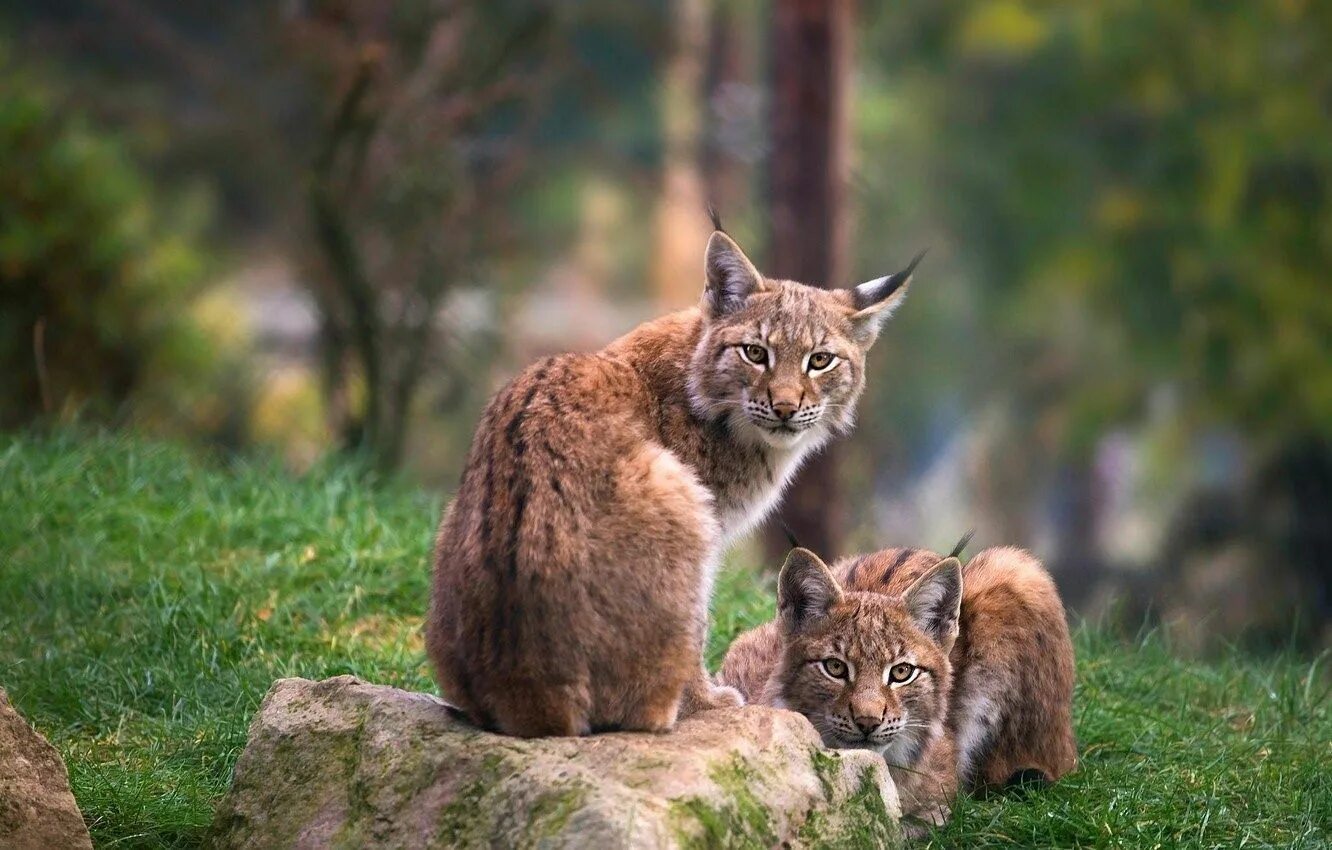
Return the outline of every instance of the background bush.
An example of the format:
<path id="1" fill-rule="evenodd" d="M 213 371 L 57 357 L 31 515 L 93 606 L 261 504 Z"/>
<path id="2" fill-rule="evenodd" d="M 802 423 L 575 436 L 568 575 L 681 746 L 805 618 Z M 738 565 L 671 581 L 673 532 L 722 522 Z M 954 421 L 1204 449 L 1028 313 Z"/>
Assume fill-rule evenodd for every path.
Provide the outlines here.
<path id="1" fill-rule="evenodd" d="M 198 196 L 164 204 L 117 136 L 98 129 L 76 109 L 66 106 L 54 91 L 25 74 L 8 71 L 0 79 L 0 382 L 0 429 L 29 425 L 43 418 L 73 416 L 119 421 L 131 418 L 161 426 L 183 418 L 191 428 L 215 432 L 228 428 L 228 414 L 215 400 L 218 393 L 236 395 L 238 390 L 227 352 L 226 322 L 216 310 L 200 310 L 197 301 L 209 262 L 197 238 L 208 208 Z"/>

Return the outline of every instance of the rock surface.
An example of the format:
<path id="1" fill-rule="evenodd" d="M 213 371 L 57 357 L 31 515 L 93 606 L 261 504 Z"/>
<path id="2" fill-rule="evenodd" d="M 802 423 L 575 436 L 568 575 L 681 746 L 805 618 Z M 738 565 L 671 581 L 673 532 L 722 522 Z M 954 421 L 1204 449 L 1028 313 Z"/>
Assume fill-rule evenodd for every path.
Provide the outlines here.
<path id="1" fill-rule="evenodd" d="M 54 848 L 73 850 L 92 847 L 88 830 L 71 791 L 66 767 L 54 747 L 25 721 L 10 704 L 6 693 L 0 688 L 0 846 L 9 850 L 47 850 Z"/>
<path id="2" fill-rule="evenodd" d="M 230 790 L 218 810 L 209 841 L 214 848 L 366 848 L 867 847 L 894 846 L 898 835 L 896 791 L 880 757 L 866 752 L 824 750 L 809 722 L 795 713 L 759 707 L 707 712 L 681 722 L 671 735 L 617 733 L 581 738 L 516 739 L 482 732 L 454 719 L 437 698 L 374 685 L 345 676 L 318 682 L 289 678 L 275 682 L 254 720 Z"/>

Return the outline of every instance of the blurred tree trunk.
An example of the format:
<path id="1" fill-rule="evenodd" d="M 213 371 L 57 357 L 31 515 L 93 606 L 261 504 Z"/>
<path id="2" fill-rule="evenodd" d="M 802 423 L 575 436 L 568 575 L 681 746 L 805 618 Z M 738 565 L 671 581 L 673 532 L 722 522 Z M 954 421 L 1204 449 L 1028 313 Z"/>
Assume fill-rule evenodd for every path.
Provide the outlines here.
<path id="1" fill-rule="evenodd" d="M 324 378 L 330 416 L 345 448 L 370 454 L 375 465 L 388 470 L 399 464 L 402 435 L 406 427 L 405 419 L 387 415 L 384 334 L 380 296 L 368 275 L 348 217 L 348 207 L 337 189 L 344 169 L 354 174 L 364 170 L 368 147 L 364 139 L 379 117 L 361 114 L 376 62 L 367 55 L 358 65 L 356 73 L 339 104 L 314 164 L 309 185 L 309 207 L 314 239 L 329 271 L 329 286 L 317 299 L 321 313 L 321 342 L 328 347 L 323 353 Z M 349 403 L 351 375 L 356 374 L 362 379 L 364 400 L 359 413 L 354 413 Z"/>
<path id="2" fill-rule="evenodd" d="M 825 287 L 845 282 L 847 271 L 847 221 L 845 205 L 849 148 L 848 96 L 850 35 L 853 12 L 850 0 L 775 0 L 771 57 L 773 86 L 771 112 L 772 153 L 770 158 L 771 228 L 767 273 Z M 802 544 L 829 558 L 835 555 L 843 533 L 844 509 L 837 481 L 837 451 L 829 449 L 809 463 L 789 488 L 780 513 Z M 769 535 L 769 547 L 774 553 L 786 551 L 787 543 L 782 535 Z"/>
<path id="3" fill-rule="evenodd" d="M 671 5 L 673 24 L 673 46 L 663 72 L 660 96 L 664 146 L 661 195 L 658 204 L 651 273 L 653 289 L 659 304 L 669 310 L 696 304 L 702 289 L 702 259 L 709 232 L 706 213 L 707 199 L 700 172 L 705 100 L 704 81 L 707 53 L 709 0 L 673 0 Z"/>

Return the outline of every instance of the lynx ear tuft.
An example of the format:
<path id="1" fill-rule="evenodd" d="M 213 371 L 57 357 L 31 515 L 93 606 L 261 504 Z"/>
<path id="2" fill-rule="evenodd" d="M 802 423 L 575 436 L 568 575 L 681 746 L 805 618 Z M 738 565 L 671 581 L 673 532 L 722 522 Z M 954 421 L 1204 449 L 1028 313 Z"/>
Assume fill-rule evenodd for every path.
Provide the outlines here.
<path id="1" fill-rule="evenodd" d="M 908 612 L 918 627 L 937 642 L 950 648 L 958 632 L 962 591 L 961 564 L 955 556 L 944 559 L 917 580 L 903 595 L 903 602 Z"/>
<path id="2" fill-rule="evenodd" d="M 954 546 L 953 550 L 949 553 L 948 557 L 960 559 L 966 548 L 974 536 L 975 532 L 974 527 L 965 533 Z"/>
<path id="3" fill-rule="evenodd" d="M 725 231 L 718 212 L 713 204 L 709 203 L 707 206 L 707 211 L 714 230 L 725 233 Z"/>
<path id="4" fill-rule="evenodd" d="M 828 568 L 819 557 L 807 549 L 795 548 L 788 555 L 778 580 L 778 608 L 780 624 L 783 632 L 789 634 L 799 631 L 825 616 L 834 604 L 842 599 L 842 590 Z"/>
<path id="5" fill-rule="evenodd" d="M 863 342 L 867 344 L 874 342 L 882 325 L 903 301 L 916 268 L 928 251 L 926 248 L 916 255 L 905 269 L 894 274 L 863 283 L 852 290 L 853 304 L 856 310 L 851 318 Z"/>
<path id="6" fill-rule="evenodd" d="M 708 243 L 705 262 L 706 282 L 703 304 L 704 313 L 712 318 L 723 316 L 741 309 L 749 295 L 763 288 L 763 280 L 756 268 L 736 243 L 726 234 L 719 229 L 711 237 Z"/>

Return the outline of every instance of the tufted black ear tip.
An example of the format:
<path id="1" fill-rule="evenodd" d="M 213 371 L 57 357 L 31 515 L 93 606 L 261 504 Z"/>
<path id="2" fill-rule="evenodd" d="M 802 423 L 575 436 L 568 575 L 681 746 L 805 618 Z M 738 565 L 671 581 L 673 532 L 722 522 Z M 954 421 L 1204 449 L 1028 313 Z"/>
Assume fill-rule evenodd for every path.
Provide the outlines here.
<path id="1" fill-rule="evenodd" d="M 954 558 L 960 558 L 976 532 L 974 528 L 967 531 L 957 543 L 947 557 Z"/>
<path id="2" fill-rule="evenodd" d="M 887 276 L 875 279 L 856 286 L 852 291 L 856 310 L 862 310 L 877 305 L 884 304 L 910 280 L 916 268 L 928 252 L 928 247 L 915 255 L 908 265 L 902 270 Z"/>
<path id="3" fill-rule="evenodd" d="M 707 211 L 712 224 L 715 231 L 725 232 L 719 214 L 713 204 L 709 203 L 707 206 Z"/>
<path id="4" fill-rule="evenodd" d="M 899 273 L 903 278 L 909 278 L 923 258 L 928 254 L 930 247 L 927 247 L 918 252 L 905 269 Z"/>

